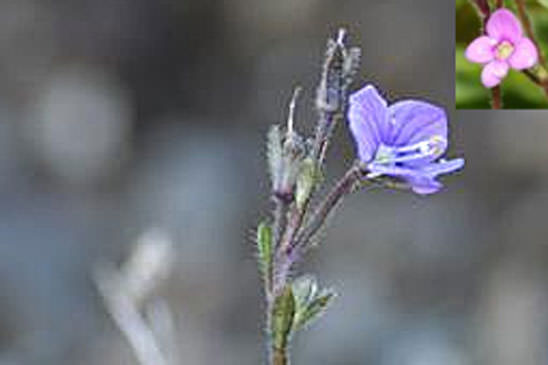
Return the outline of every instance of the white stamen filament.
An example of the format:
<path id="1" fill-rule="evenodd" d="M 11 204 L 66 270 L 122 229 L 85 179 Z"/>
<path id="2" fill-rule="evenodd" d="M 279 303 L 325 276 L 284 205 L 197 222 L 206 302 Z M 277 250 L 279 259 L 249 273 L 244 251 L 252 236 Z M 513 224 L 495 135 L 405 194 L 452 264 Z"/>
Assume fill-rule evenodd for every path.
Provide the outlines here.
<path id="1" fill-rule="evenodd" d="M 300 93 L 302 89 L 299 85 L 298 87 L 295 88 L 289 107 L 289 114 L 287 124 L 287 130 L 288 134 L 292 134 L 294 130 L 294 117 L 296 102 Z"/>
<path id="2" fill-rule="evenodd" d="M 395 163 L 408 162 L 436 155 L 436 154 L 440 153 L 446 140 L 442 137 L 436 135 L 427 140 L 422 141 L 411 145 L 400 147 L 391 147 L 383 145 L 380 146 L 374 161 L 380 164 L 391 164 Z M 410 153 L 401 156 L 397 156 L 403 153 Z"/>

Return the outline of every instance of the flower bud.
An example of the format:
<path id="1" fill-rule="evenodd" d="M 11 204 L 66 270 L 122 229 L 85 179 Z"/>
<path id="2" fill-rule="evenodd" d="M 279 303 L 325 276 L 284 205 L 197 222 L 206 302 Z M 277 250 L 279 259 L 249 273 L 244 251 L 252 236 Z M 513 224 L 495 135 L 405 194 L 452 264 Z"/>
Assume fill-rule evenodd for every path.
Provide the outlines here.
<path id="1" fill-rule="evenodd" d="M 339 32 L 337 40 L 330 39 L 328 42 L 325 59 L 322 71 L 320 83 L 317 91 L 316 106 L 321 111 L 332 113 L 343 112 L 346 102 L 347 90 L 358 67 L 361 53 L 359 48 L 352 48 L 348 49 L 344 43 L 345 32 L 342 28 Z"/>

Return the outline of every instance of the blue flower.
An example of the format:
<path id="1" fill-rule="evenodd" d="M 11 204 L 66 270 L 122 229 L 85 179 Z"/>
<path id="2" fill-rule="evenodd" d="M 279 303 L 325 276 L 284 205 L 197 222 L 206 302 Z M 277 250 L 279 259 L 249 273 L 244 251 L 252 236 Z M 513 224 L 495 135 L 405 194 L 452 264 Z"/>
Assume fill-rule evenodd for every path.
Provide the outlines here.
<path id="1" fill-rule="evenodd" d="M 348 114 L 349 127 L 357 145 L 357 151 L 359 159 L 368 172 L 367 176 L 371 178 L 386 176 L 403 180 L 418 194 L 430 194 L 439 191 L 443 185 L 435 179 L 438 175 L 450 173 L 463 167 L 465 161 L 461 158 L 450 160 L 439 159 L 447 150 L 447 118 L 443 109 L 423 101 L 413 100 L 404 100 L 388 105 L 386 100 L 382 97 L 374 86 L 367 85 L 350 96 Z"/>

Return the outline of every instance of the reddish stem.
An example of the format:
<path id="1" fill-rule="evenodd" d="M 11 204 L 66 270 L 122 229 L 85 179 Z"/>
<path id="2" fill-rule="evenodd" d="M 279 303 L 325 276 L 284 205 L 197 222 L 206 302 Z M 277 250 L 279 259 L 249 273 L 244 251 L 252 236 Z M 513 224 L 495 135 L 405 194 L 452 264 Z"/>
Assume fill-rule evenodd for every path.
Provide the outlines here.
<path id="1" fill-rule="evenodd" d="M 497 87 L 492 88 L 492 109 L 502 109 L 502 99 L 500 86 L 495 86 Z"/>

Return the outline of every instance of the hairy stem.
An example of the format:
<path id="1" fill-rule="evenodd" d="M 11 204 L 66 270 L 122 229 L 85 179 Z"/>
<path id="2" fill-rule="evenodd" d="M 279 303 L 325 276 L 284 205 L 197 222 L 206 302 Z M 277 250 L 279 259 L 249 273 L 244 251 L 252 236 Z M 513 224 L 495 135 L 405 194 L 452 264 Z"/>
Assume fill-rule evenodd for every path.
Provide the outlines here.
<path id="1" fill-rule="evenodd" d="M 288 365 L 288 350 L 286 345 L 282 348 L 275 346 L 272 335 L 271 330 L 272 314 L 272 310 L 274 298 L 272 297 L 268 299 L 267 308 L 267 316 L 266 320 L 267 324 L 267 333 L 268 339 L 269 347 L 268 365 Z"/>
<path id="2" fill-rule="evenodd" d="M 540 64 L 546 67 L 545 59 L 542 51 L 540 48 L 529 17 L 527 13 L 527 9 L 524 0 L 515 0 L 516 6 L 517 6 L 518 14 L 520 18 L 524 28 L 527 35 L 531 40 L 537 48 Z"/>
<path id="3" fill-rule="evenodd" d="M 273 233 L 274 243 L 274 247 L 277 247 L 280 243 L 281 238 L 284 232 L 284 228 L 286 224 L 286 216 L 288 204 L 284 200 L 277 198 L 279 197 L 274 197 L 275 203 L 274 216 Z"/>
<path id="4" fill-rule="evenodd" d="M 318 231 L 323 225 L 325 221 L 334 208 L 339 204 L 344 196 L 351 192 L 354 185 L 358 180 L 362 174 L 360 167 L 355 163 L 334 186 L 323 201 L 318 206 L 308 221 L 307 225 L 297 237 L 292 248 L 290 249 L 300 251 Z"/>
<path id="5" fill-rule="evenodd" d="M 492 95 L 492 105 L 491 103 L 492 109 L 502 109 L 502 99 L 501 90 L 500 86 L 497 86 L 491 89 Z"/>
<path id="6" fill-rule="evenodd" d="M 317 161 L 319 161 L 320 166 L 323 164 L 327 151 L 329 144 L 329 140 L 337 123 L 338 119 L 342 117 L 340 113 L 326 112 L 322 111 L 320 116 L 320 120 L 317 127 L 322 129 L 318 130 L 315 137 L 316 139 L 314 144 L 315 150 L 313 154 Z"/>
<path id="7" fill-rule="evenodd" d="M 318 129 L 316 133 L 314 147 L 313 155 L 320 165 L 323 163 L 328 146 L 329 136 L 333 131 L 337 118 L 336 113 L 331 112 L 321 111 L 318 124 Z M 280 245 L 280 250 L 285 251 L 291 246 L 294 241 L 295 236 L 300 229 L 312 198 L 315 192 L 316 191 L 312 190 L 302 205 L 300 209 L 295 206 L 289 212 L 290 217 L 288 220 L 287 229 Z"/>

